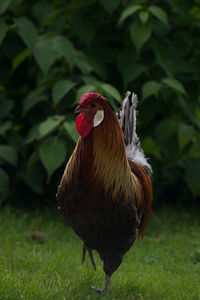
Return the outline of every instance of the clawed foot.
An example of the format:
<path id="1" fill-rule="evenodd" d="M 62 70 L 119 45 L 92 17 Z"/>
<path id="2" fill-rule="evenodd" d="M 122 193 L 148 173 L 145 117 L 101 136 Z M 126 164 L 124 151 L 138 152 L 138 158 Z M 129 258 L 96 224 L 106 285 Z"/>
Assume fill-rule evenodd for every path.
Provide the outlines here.
<path id="1" fill-rule="evenodd" d="M 104 289 L 98 288 L 97 288 L 93 286 L 92 287 L 97 293 L 101 294 L 102 293 L 106 295 L 108 291 L 108 288 L 110 280 L 110 276 L 106 275 L 105 282 L 105 284 Z"/>
<path id="2" fill-rule="evenodd" d="M 93 289 L 99 294 L 103 293 L 105 291 L 103 289 L 95 287 L 96 286 L 91 286 L 92 288 Z"/>

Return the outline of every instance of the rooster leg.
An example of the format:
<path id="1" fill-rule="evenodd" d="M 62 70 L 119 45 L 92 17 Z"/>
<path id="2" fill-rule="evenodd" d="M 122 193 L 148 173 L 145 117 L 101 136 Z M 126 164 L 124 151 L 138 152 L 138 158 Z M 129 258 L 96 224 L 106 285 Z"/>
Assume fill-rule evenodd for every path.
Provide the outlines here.
<path id="1" fill-rule="evenodd" d="M 83 265 L 83 263 L 85 260 L 86 248 L 85 244 L 83 244 L 82 255 L 81 265 L 82 263 Z"/>
<path id="2" fill-rule="evenodd" d="M 93 286 L 92 287 L 96 292 L 100 294 L 100 293 L 104 293 L 106 295 L 108 291 L 109 284 L 111 276 L 107 275 L 106 274 L 105 281 L 104 289 L 98 288 L 97 288 Z"/>
<path id="3" fill-rule="evenodd" d="M 95 262 L 93 258 L 93 255 L 91 250 L 87 248 L 87 249 L 91 263 L 95 271 L 96 271 L 96 267 Z"/>
<path id="4" fill-rule="evenodd" d="M 88 251 L 89 257 L 92 265 L 95 271 L 96 271 L 96 267 L 95 263 L 91 249 L 87 248 L 85 244 L 84 242 L 82 252 L 82 257 L 81 264 L 82 262 L 82 265 L 85 260 L 86 249 Z"/>
<path id="5" fill-rule="evenodd" d="M 105 280 L 104 293 L 107 294 L 110 281 L 111 276 L 107 275 L 106 274 Z"/>

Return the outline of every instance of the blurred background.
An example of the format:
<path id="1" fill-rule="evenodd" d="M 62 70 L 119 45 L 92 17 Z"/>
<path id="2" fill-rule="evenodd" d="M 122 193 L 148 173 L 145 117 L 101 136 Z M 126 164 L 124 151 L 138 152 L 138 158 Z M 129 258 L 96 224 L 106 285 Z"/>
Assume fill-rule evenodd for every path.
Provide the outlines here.
<path id="1" fill-rule="evenodd" d="M 20 207 L 56 206 L 55 193 L 66 163 L 73 150 L 78 137 L 75 127 L 75 116 L 73 110 L 80 96 L 85 92 L 96 91 L 103 94 L 115 110 L 119 106 L 127 89 L 136 92 L 139 98 L 138 111 L 138 134 L 141 139 L 143 148 L 154 170 L 154 205 L 169 202 L 181 204 L 197 202 L 200 197 L 200 0 L 132 0 L 76 0 L 72 1 L 60 0 L 28 0 L 0 0 L 0 205 L 10 204 Z"/>

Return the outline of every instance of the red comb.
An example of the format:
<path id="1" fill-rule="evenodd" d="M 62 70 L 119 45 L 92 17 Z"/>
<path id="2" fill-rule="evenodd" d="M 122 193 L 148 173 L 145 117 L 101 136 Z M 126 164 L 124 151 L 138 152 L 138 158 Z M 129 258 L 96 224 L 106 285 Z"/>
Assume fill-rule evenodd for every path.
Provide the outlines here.
<path id="1" fill-rule="evenodd" d="M 90 92 L 92 93 L 87 93 L 82 96 L 78 103 L 79 105 L 83 105 L 88 103 L 89 102 L 93 100 L 96 100 L 97 98 L 102 100 L 105 101 L 106 101 L 106 97 L 105 99 L 101 94 Z"/>

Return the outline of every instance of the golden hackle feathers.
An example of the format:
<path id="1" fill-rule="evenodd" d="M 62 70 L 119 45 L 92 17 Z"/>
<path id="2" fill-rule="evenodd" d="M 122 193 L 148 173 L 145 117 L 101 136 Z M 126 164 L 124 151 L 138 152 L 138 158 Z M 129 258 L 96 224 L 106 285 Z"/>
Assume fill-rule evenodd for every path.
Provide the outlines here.
<path id="1" fill-rule="evenodd" d="M 105 117 L 101 127 L 97 127 L 94 135 L 93 136 L 93 157 L 94 159 L 92 163 L 93 179 L 103 187 L 105 192 L 110 195 L 112 200 L 116 201 L 121 198 L 122 194 L 127 201 L 129 197 L 129 193 L 135 194 L 135 199 L 137 199 L 139 206 L 141 201 L 141 196 L 140 185 L 138 180 L 136 176 L 132 173 L 127 160 L 123 133 L 122 132 L 117 119 L 115 115 L 109 106 L 106 103 L 103 108 L 104 108 Z"/>

